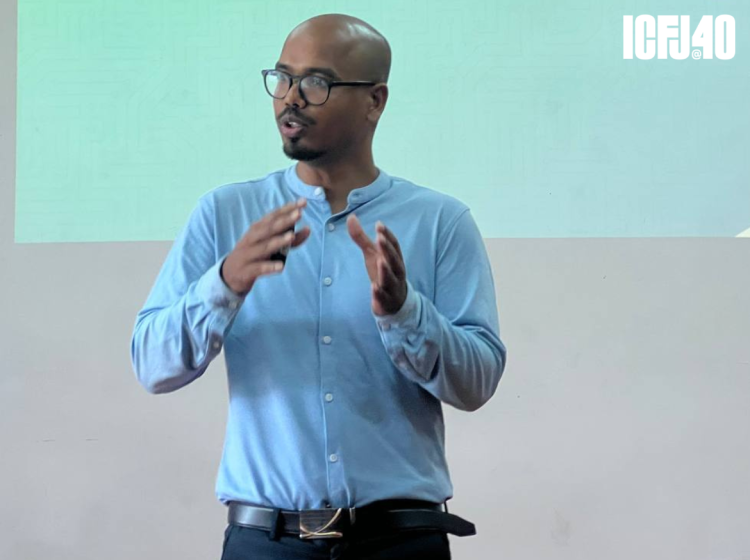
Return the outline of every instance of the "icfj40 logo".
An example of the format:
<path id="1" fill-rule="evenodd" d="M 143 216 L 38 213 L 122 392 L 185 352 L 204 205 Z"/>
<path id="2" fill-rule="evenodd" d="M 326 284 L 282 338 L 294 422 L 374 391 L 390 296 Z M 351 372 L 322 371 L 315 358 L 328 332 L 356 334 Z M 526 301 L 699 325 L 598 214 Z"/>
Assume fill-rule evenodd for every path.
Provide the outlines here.
<path id="1" fill-rule="evenodd" d="M 732 59 L 735 54 L 735 20 L 731 15 L 703 16 L 691 35 L 690 16 L 664 15 L 653 16 L 649 15 L 641 15 L 637 16 L 625 15 L 623 19 L 623 59 L 632 59 L 651 60 L 656 55 L 657 59 L 673 59 L 682 60 L 690 57 L 694 59 L 711 59 L 715 57 L 722 60 Z"/>

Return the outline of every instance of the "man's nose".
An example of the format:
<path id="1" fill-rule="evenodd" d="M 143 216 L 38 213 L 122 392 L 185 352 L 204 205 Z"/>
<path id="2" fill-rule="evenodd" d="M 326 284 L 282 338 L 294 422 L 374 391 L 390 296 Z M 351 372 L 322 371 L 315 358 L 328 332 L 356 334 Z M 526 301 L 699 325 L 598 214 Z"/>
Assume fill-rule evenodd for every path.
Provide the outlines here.
<path id="1" fill-rule="evenodd" d="M 293 79 L 291 86 L 285 98 L 286 105 L 298 105 L 296 106 L 306 105 L 305 101 L 301 94 L 300 88 L 301 80 L 297 79 Z"/>

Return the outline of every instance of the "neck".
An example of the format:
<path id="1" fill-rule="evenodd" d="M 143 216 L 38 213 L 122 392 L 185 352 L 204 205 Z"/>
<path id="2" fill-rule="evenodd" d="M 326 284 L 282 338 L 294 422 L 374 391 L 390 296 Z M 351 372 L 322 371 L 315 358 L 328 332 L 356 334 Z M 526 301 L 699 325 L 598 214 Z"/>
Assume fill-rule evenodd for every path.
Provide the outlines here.
<path id="1" fill-rule="evenodd" d="M 316 165 L 314 161 L 298 161 L 297 172 L 301 180 L 309 185 L 318 185 L 324 188 L 329 202 L 336 201 L 336 202 L 345 201 L 352 190 L 366 186 L 375 181 L 379 172 L 373 161 L 372 154 L 368 153 L 359 158 L 332 162 L 320 163 Z"/>

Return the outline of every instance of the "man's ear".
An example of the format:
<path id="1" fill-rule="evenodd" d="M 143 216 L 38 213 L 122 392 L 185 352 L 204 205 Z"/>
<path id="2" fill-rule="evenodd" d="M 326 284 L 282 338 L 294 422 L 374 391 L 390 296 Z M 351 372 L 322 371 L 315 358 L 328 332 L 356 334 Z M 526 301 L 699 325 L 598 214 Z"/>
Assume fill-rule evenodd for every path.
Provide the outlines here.
<path id="1" fill-rule="evenodd" d="M 367 115 L 367 119 L 373 123 L 377 123 L 385 108 L 389 93 L 387 83 L 379 83 L 371 88 L 369 96 L 370 106 Z"/>

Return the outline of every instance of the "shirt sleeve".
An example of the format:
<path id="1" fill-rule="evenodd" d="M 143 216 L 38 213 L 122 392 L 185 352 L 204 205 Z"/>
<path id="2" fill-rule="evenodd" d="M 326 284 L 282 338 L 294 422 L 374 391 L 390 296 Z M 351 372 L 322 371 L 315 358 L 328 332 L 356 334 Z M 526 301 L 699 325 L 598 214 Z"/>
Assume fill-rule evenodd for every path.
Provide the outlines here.
<path id="1" fill-rule="evenodd" d="M 395 314 L 382 316 L 374 315 L 384 346 L 396 368 L 411 380 L 419 384 L 438 399 L 461 410 L 473 411 L 485 404 L 495 392 L 505 367 L 507 350 L 500 338 L 494 283 L 491 267 L 481 234 L 467 207 L 456 219 L 439 244 L 435 273 L 436 284 L 434 302 L 419 292 L 407 281 L 407 297 L 403 305 Z"/>
<path id="2" fill-rule="evenodd" d="M 203 195 L 191 213 L 187 223 L 174 241 L 143 307 L 137 314 L 131 342 L 131 360 L 138 381 L 150 393 L 166 393 L 174 391 L 192 382 L 203 374 L 212 360 L 220 353 L 225 334 L 231 326 L 245 298 L 233 292 L 224 282 L 220 275 L 220 268 L 227 255 L 215 260 L 214 219 L 213 204 Z"/>

